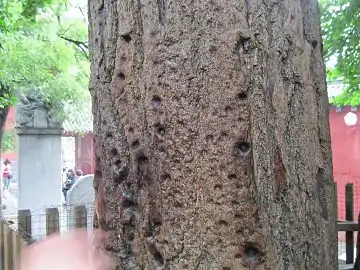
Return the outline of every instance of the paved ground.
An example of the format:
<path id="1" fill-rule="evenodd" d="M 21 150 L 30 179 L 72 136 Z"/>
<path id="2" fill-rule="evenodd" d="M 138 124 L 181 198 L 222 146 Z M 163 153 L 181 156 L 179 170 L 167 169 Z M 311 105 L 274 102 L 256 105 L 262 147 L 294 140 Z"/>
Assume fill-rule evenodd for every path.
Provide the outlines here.
<path id="1" fill-rule="evenodd" d="M 17 202 L 17 198 L 15 197 L 10 193 L 7 194 L 3 194 L 6 195 L 2 197 L 2 205 L 6 206 L 5 207 L 5 209 L 3 209 L 3 215 L 7 218 L 11 218 L 12 220 L 14 216 L 16 219 L 17 213 L 17 208 L 18 210 Z"/>

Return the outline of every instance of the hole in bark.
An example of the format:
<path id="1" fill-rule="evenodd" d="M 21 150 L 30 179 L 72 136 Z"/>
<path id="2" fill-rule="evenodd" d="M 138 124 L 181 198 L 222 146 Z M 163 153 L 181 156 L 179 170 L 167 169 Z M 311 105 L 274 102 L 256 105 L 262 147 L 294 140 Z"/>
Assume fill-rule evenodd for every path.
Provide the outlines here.
<path id="1" fill-rule="evenodd" d="M 148 163 L 149 161 L 147 157 L 143 154 L 140 154 L 137 158 L 137 163 L 138 161 L 139 165 Z"/>
<path id="2" fill-rule="evenodd" d="M 157 133 L 161 135 L 162 136 L 166 135 L 165 134 L 165 128 L 164 127 L 160 125 L 161 126 L 157 127 Z"/>
<path id="3" fill-rule="evenodd" d="M 235 254 L 235 259 L 241 259 L 241 257 L 242 257 L 240 253 L 236 253 L 238 254 Z"/>
<path id="4" fill-rule="evenodd" d="M 121 165 L 121 161 L 119 158 L 115 160 L 114 163 L 115 166 L 120 167 Z"/>
<path id="5" fill-rule="evenodd" d="M 118 152 L 116 148 L 112 148 L 110 152 L 113 157 L 117 156 L 118 154 Z"/>
<path id="6" fill-rule="evenodd" d="M 125 80 L 125 76 L 123 72 L 119 72 L 118 74 L 118 78 L 121 80 Z"/>
<path id="7" fill-rule="evenodd" d="M 233 180 L 237 178 L 236 174 L 229 174 L 228 177 L 229 180 Z"/>
<path id="8" fill-rule="evenodd" d="M 135 205 L 133 201 L 131 199 L 127 198 L 123 198 L 122 205 L 124 208 L 129 208 L 134 206 Z"/>
<path id="9" fill-rule="evenodd" d="M 137 154 L 136 159 L 137 167 L 136 171 L 137 173 L 141 178 L 141 179 L 146 181 L 149 180 L 150 175 L 149 172 L 149 160 L 145 155 L 145 154 L 141 152 Z"/>
<path id="10" fill-rule="evenodd" d="M 132 39 L 129 33 L 125 34 L 124 34 L 121 36 L 123 40 L 124 39 L 128 44 Z"/>
<path id="11" fill-rule="evenodd" d="M 164 260 L 161 254 L 159 254 L 161 253 L 157 251 L 153 253 L 154 258 L 155 260 L 159 265 L 163 265 L 164 264 Z"/>
<path id="12" fill-rule="evenodd" d="M 243 92 L 240 93 L 239 92 L 237 96 L 239 100 L 245 100 L 247 97 L 247 93 Z"/>
<path id="13" fill-rule="evenodd" d="M 158 108 L 160 107 L 162 102 L 161 98 L 157 95 L 154 95 L 152 99 L 151 103 L 154 108 Z"/>
<path id="14" fill-rule="evenodd" d="M 228 106 L 225 107 L 225 112 L 229 113 L 230 112 L 232 111 L 232 107 L 228 105 Z"/>
<path id="15" fill-rule="evenodd" d="M 217 183 L 214 187 L 215 190 L 221 190 L 222 189 L 222 185 L 218 184 Z"/>
<path id="16" fill-rule="evenodd" d="M 250 144 L 248 142 L 242 141 L 240 142 L 235 143 L 234 148 L 235 155 L 244 157 L 245 156 L 250 152 Z"/>
<path id="17" fill-rule="evenodd" d="M 209 144 L 213 143 L 214 137 L 214 136 L 210 134 L 211 135 L 207 135 L 206 138 L 206 142 Z"/>
<path id="18" fill-rule="evenodd" d="M 223 220 L 220 220 L 218 223 L 219 225 L 224 226 L 228 226 L 229 225 L 227 221 Z"/>
<path id="19" fill-rule="evenodd" d="M 127 238 L 129 241 L 133 241 L 134 239 L 134 232 L 133 234 L 132 232 L 128 234 Z"/>
<path id="20" fill-rule="evenodd" d="M 163 181 L 167 181 L 171 179 L 171 178 L 170 174 L 166 173 L 162 175 L 161 178 Z"/>
<path id="21" fill-rule="evenodd" d="M 236 213 L 235 216 L 235 218 L 241 219 L 245 216 L 241 213 Z"/>
<path id="22" fill-rule="evenodd" d="M 259 264 L 261 255 L 259 249 L 256 247 L 250 244 L 249 244 L 245 246 L 244 250 L 244 254 L 245 258 L 244 257 L 244 262 L 249 265 L 254 265 Z"/>
<path id="23" fill-rule="evenodd" d="M 134 130 L 131 126 L 128 130 L 128 133 L 134 133 Z"/>
<path id="24" fill-rule="evenodd" d="M 222 131 L 221 134 L 222 137 L 227 137 L 227 132 L 226 131 Z"/>
<path id="25" fill-rule="evenodd" d="M 232 204 L 235 205 L 239 205 L 240 203 L 236 200 L 232 200 Z"/>
<path id="26" fill-rule="evenodd" d="M 209 51 L 212 53 L 217 51 L 217 48 L 214 46 L 210 46 Z"/>
<path id="27" fill-rule="evenodd" d="M 140 145 L 140 141 L 138 140 L 136 140 L 132 142 L 131 146 L 133 149 L 137 149 Z"/>
<path id="28" fill-rule="evenodd" d="M 314 41 L 311 41 L 311 44 L 314 49 L 317 47 L 318 43 L 316 40 L 312 40 Z"/>
<path id="29" fill-rule="evenodd" d="M 183 207 L 183 204 L 177 201 L 174 202 L 174 207 L 180 208 Z"/>
<path id="30" fill-rule="evenodd" d="M 109 139 L 113 139 L 113 136 L 111 132 L 107 132 L 106 134 L 106 138 Z"/>
<path id="31" fill-rule="evenodd" d="M 163 239 L 162 244 L 167 245 L 170 243 L 166 240 L 164 240 Z"/>

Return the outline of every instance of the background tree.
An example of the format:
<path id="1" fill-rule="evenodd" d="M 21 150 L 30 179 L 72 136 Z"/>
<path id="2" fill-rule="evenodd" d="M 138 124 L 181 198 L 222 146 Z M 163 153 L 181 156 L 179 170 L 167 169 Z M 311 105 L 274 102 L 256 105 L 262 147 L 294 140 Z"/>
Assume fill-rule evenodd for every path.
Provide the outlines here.
<path id="1" fill-rule="evenodd" d="M 343 94 L 339 96 L 333 101 L 335 104 L 350 105 L 355 106 L 360 104 L 360 45 L 359 41 L 360 33 L 360 1 L 356 0 L 320 0 L 322 11 L 322 25 L 324 45 L 324 54 L 327 61 L 332 58 L 336 60 L 334 67 L 327 70 L 328 80 L 335 80 L 340 79 L 348 86 Z"/>
<path id="2" fill-rule="evenodd" d="M 56 109 L 60 117 L 75 117 L 74 112 L 83 105 L 89 103 L 89 95 L 87 90 L 89 70 L 88 54 L 85 41 L 87 40 L 87 23 L 84 18 L 73 16 L 68 12 L 69 6 L 62 3 L 52 3 L 48 2 L 40 3 L 38 8 L 30 14 L 20 2 L 10 0 L 7 4 L 7 21 L 13 22 L 4 26 L 1 30 L 0 69 L 0 84 L 3 91 L 0 101 L 2 109 L 0 120 L 1 127 L 4 124 L 9 106 L 15 102 L 15 93 L 17 89 L 38 87 L 42 89 L 50 106 Z M 83 42 L 84 48 L 78 45 Z"/>
<path id="3" fill-rule="evenodd" d="M 198 1 L 111 1 L 89 0 L 91 68 L 90 89 L 93 101 L 96 166 L 94 185 L 97 191 L 97 213 L 99 226 L 111 234 L 104 247 L 116 256 L 120 269 L 254 269 L 337 269 L 336 203 L 332 173 L 327 97 L 322 52 L 317 1 Z"/>

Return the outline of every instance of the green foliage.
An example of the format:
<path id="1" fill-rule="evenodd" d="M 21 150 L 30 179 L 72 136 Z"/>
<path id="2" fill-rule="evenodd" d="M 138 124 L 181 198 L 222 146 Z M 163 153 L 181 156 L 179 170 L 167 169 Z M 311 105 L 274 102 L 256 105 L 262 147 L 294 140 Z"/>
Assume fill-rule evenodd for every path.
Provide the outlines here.
<path id="1" fill-rule="evenodd" d="M 5 109 L 3 108 L 8 107 L 15 103 L 16 99 L 15 96 L 11 96 L 9 93 L 5 93 L 1 96 L 0 97 L 0 109 Z"/>
<path id="2" fill-rule="evenodd" d="M 327 61 L 332 57 L 337 59 L 335 67 L 327 70 L 328 80 L 342 79 L 343 83 L 348 86 L 343 94 L 334 100 L 334 104 L 349 105 L 360 105 L 360 44 L 359 40 L 360 34 L 360 0 L 320 0 L 322 15 L 322 24 L 325 60 Z"/>
<path id="3" fill-rule="evenodd" d="M 2 152 L 14 152 L 16 149 L 16 143 L 17 141 L 16 134 L 13 129 L 8 131 L 5 131 L 3 134 L 1 149 L 2 149 Z"/>
<path id="4" fill-rule="evenodd" d="M 15 31 L 21 28 L 22 26 L 36 22 L 36 15 L 50 5 L 55 3 L 55 0 L 4 0 L 0 0 L 0 33 L 9 32 Z M 59 5 L 62 2 L 58 2 Z"/>
<path id="5" fill-rule="evenodd" d="M 12 23 L 6 23 L 6 30 L 0 36 L 1 47 L 0 52 L 0 83 L 7 86 L 12 90 L 11 94 L 0 99 L 0 106 L 7 106 L 14 102 L 15 89 L 24 88 L 38 88 L 42 89 L 47 100 L 60 114 L 64 108 L 72 111 L 83 104 L 89 102 L 89 94 L 87 88 L 89 77 L 89 63 L 87 53 L 87 22 L 81 18 L 72 17 L 64 19 L 66 8 L 62 3 L 51 4 L 51 0 L 30 0 L 26 3 L 11 0 L 6 4 L 13 7 L 8 13 L 12 19 Z M 32 21 L 25 26 L 24 21 Z M 14 14 L 20 14 L 16 19 Z"/>

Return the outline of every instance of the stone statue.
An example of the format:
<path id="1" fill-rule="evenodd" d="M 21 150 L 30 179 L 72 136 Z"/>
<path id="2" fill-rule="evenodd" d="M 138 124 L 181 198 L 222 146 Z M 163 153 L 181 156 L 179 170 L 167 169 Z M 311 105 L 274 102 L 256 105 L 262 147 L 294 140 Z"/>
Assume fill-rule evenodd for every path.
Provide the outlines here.
<path id="1" fill-rule="evenodd" d="M 23 92 L 19 92 L 19 101 L 16 108 L 16 128 L 62 128 L 61 121 L 57 120 L 52 110 L 46 106 L 45 97 L 42 92 L 38 89 L 30 89 L 26 94 Z"/>

